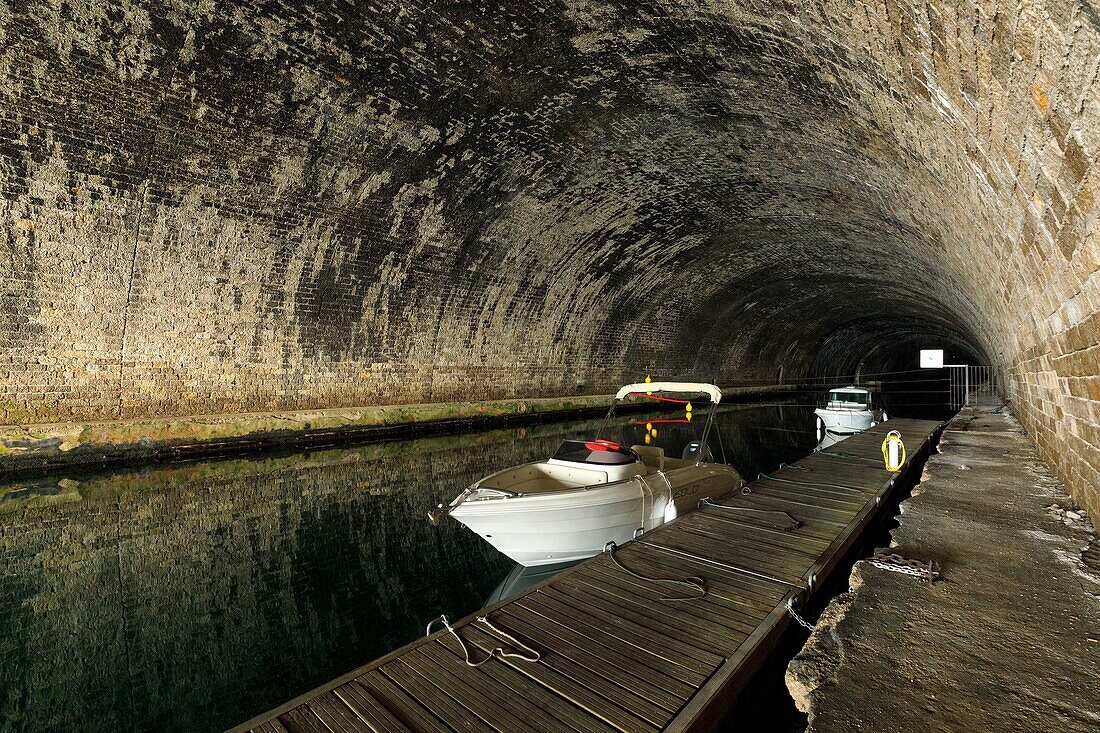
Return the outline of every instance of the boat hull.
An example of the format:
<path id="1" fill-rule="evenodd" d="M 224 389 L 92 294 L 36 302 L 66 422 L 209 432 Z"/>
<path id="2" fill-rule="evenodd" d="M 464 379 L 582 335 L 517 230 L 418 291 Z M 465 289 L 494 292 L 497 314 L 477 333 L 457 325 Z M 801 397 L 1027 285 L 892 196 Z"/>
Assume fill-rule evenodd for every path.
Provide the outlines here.
<path id="1" fill-rule="evenodd" d="M 678 515 L 694 509 L 702 499 L 720 495 L 739 487 L 743 481 L 731 467 L 720 464 L 700 464 L 664 472 L 667 481 L 657 474 L 636 477 L 625 481 L 581 489 L 468 501 L 453 508 L 451 516 L 518 563 L 530 567 L 582 560 L 602 552 L 610 541 L 620 544 L 634 538 L 639 531 L 648 531 L 666 522 L 670 494 Z"/>
<path id="2" fill-rule="evenodd" d="M 880 419 L 880 413 L 870 410 L 839 410 L 820 408 L 814 411 L 821 422 L 820 426 L 832 433 L 836 434 L 849 435 L 862 432 L 874 426 Z"/>

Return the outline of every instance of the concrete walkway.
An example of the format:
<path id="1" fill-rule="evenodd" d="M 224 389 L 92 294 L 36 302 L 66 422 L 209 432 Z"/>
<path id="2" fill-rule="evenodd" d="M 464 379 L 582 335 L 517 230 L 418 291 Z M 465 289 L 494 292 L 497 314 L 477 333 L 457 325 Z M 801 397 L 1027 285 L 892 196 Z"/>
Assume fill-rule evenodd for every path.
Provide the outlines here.
<path id="1" fill-rule="evenodd" d="M 931 456 L 913 498 L 903 503 L 899 528 L 893 532 L 894 552 L 910 558 L 935 559 L 944 577 L 934 584 L 858 562 L 851 576 L 852 591 L 833 600 L 801 653 L 789 665 L 786 681 L 800 709 L 809 714 L 809 730 L 824 733 L 855 731 L 909 732 L 1079 731 L 1100 729 L 1100 543 L 1086 515 L 1078 512 L 1011 414 L 963 412 L 943 434 L 939 454 Z"/>

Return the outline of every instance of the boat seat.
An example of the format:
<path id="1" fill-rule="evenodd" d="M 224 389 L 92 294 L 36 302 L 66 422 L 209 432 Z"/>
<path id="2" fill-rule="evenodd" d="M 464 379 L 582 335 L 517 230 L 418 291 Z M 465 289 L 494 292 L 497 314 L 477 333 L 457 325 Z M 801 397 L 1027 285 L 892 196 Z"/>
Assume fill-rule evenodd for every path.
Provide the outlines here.
<path id="1" fill-rule="evenodd" d="M 664 470 L 665 456 L 663 448 L 653 446 L 639 445 L 634 445 L 630 447 L 642 460 L 650 471 L 659 471 Z"/>

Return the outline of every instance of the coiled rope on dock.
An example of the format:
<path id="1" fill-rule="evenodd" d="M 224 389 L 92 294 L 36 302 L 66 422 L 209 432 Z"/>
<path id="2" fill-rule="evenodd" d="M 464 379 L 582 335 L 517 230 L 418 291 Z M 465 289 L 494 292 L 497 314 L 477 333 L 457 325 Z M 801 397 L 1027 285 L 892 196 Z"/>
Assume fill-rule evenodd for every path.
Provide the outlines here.
<path id="1" fill-rule="evenodd" d="M 503 647 L 496 647 L 490 650 L 484 659 L 475 662 L 471 660 L 469 647 L 448 620 L 445 614 L 441 614 L 438 618 L 434 619 L 427 625 L 426 636 L 430 636 L 434 625 L 441 623 L 446 629 L 458 642 L 464 654 L 466 666 L 477 668 L 496 657 L 502 659 L 516 659 L 531 663 L 538 662 L 541 658 L 541 654 L 536 650 L 516 639 L 513 635 L 498 628 L 485 616 L 478 616 L 473 623 L 480 623 L 518 649 L 522 650 L 525 654 L 505 651 Z"/>
<path id="2" fill-rule="evenodd" d="M 789 526 L 783 528 L 786 532 L 801 527 L 802 523 L 786 511 L 769 509 L 759 509 L 759 508 L 720 504 L 707 497 L 699 502 L 700 506 L 729 511 L 739 511 L 781 515 L 787 518 L 790 522 Z"/>
<path id="3" fill-rule="evenodd" d="M 765 473 L 758 473 L 757 480 L 763 479 L 812 488 L 819 488 L 823 487 L 834 488 L 862 494 L 864 490 L 859 488 L 845 485 L 823 482 L 809 483 L 774 477 Z"/>
<path id="4" fill-rule="evenodd" d="M 698 576 L 687 576 L 683 579 L 673 578 L 662 578 L 644 575 L 624 566 L 615 553 L 617 546 L 614 541 L 606 543 L 605 550 L 615 565 L 632 577 L 646 582 L 679 586 L 690 588 L 694 590 L 697 594 L 684 596 L 657 596 L 660 601 L 682 601 L 697 600 L 706 596 L 708 592 L 705 579 Z"/>
<path id="5" fill-rule="evenodd" d="M 850 459 L 873 463 L 877 465 L 882 462 L 880 459 L 857 455 L 852 453 L 841 451 L 834 451 L 816 450 L 813 455 L 820 457 L 826 457 L 842 459 Z"/>

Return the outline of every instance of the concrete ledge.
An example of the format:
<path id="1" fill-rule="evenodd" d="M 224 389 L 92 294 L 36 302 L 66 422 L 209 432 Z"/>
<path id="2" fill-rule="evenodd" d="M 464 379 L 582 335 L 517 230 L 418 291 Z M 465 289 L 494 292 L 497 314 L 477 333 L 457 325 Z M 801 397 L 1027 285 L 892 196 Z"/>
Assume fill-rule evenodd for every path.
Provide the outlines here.
<path id="1" fill-rule="evenodd" d="M 788 667 L 787 685 L 800 709 L 809 715 L 809 732 L 892 731 L 911 733 L 934 731 L 1078 731 L 1100 727 L 1100 546 L 1092 526 L 1045 464 L 1015 418 L 1007 413 L 967 410 L 949 425 L 911 498 L 901 504 L 900 526 L 892 534 L 891 551 L 908 558 L 937 561 L 944 578 L 934 584 L 859 562 L 850 576 L 851 591 L 836 598 L 824 612 L 804 648 Z"/>
<path id="2" fill-rule="evenodd" d="M 469 402 L 436 403 L 260 413 L 164 417 L 94 422 L 0 426 L 0 474 L 39 470 L 79 464 L 112 463 L 222 454 L 285 445 L 331 445 L 350 440 L 391 438 L 439 433 L 472 428 L 603 414 L 611 401 L 611 395 L 581 395 L 575 396 Z M 742 399 L 803 391 L 797 387 L 772 386 L 724 389 L 728 395 Z"/>

